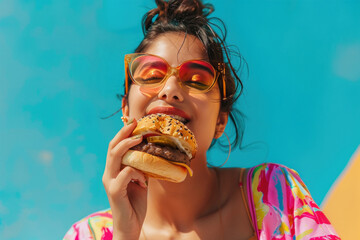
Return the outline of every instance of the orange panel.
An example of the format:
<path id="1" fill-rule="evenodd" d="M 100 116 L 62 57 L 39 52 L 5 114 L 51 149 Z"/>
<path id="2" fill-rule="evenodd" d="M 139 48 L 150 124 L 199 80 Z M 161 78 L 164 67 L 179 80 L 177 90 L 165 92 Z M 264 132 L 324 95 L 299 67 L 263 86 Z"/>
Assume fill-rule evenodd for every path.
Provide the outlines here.
<path id="1" fill-rule="evenodd" d="M 323 210 L 342 239 L 347 240 L 360 239 L 360 169 L 360 145 L 353 155 L 347 166 L 342 173 L 327 195 L 323 205 Z"/>

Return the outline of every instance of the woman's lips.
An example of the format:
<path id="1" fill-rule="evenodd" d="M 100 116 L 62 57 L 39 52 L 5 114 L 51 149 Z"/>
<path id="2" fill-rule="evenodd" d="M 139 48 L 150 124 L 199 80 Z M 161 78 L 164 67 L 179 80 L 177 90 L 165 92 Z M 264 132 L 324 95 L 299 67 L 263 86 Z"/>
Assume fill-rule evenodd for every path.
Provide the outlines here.
<path id="1" fill-rule="evenodd" d="M 160 107 L 155 107 L 153 108 L 147 113 L 148 115 L 152 114 L 161 113 L 174 116 L 178 116 L 185 119 L 187 121 L 191 120 L 190 119 L 190 116 L 183 111 L 177 108 L 173 107 L 172 107 L 158 106 Z"/>

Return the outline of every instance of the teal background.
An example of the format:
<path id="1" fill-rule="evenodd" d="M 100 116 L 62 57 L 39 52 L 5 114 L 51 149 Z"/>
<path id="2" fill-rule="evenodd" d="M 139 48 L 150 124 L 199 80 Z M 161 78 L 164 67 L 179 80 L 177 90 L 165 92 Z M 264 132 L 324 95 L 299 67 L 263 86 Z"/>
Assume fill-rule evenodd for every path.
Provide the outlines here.
<path id="1" fill-rule="evenodd" d="M 40 1 L 0 0 L 0 239 L 61 239 L 72 223 L 95 211 L 109 207 L 101 180 L 108 143 L 122 126 L 119 114 L 107 120 L 100 118 L 111 114 L 121 107 L 115 95 L 123 92 L 123 55 L 132 52 L 142 37 L 140 19 L 145 12 L 154 6 L 152 1 L 89 0 L 85 1 Z M 354 1 L 228 1 L 212 0 L 216 10 L 213 15 L 223 19 L 228 29 L 228 44 L 237 46 L 249 65 L 249 73 L 243 73 L 245 89 L 237 107 L 247 116 L 243 146 L 252 144 L 243 150 L 233 150 L 226 167 L 239 166 L 251 166 L 265 161 L 281 163 L 297 170 L 309 188 L 316 202 L 320 204 L 331 186 L 346 165 L 360 143 L 360 93 L 360 1 Z M 212 149 L 209 157 L 213 164 L 220 164 L 226 159 L 227 153 Z M 231 135 L 232 130 L 229 126 L 226 131 Z"/>

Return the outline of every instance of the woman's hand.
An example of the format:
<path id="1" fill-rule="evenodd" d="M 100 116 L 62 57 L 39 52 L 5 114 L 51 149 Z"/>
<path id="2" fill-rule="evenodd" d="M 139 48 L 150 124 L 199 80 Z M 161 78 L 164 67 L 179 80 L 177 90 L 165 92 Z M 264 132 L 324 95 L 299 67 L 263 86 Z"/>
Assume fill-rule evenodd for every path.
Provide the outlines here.
<path id="1" fill-rule="evenodd" d="M 112 212 L 113 220 L 113 239 L 139 239 L 143 222 L 146 214 L 147 194 L 147 179 L 143 173 L 131 167 L 122 165 L 122 158 L 127 151 L 132 147 L 142 142 L 142 136 L 129 137 L 137 124 L 136 119 L 133 122 L 129 123 L 122 128 L 111 141 L 109 144 L 105 169 L 104 174 L 102 179 L 109 201 Z"/>

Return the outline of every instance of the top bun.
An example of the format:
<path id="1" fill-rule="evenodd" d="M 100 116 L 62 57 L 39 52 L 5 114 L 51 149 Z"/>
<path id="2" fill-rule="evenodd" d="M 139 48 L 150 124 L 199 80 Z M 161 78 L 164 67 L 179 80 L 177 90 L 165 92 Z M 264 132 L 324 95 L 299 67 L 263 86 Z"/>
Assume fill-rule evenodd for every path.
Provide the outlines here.
<path id="1" fill-rule="evenodd" d="M 194 135 L 188 127 L 180 121 L 171 117 L 171 116 L 164 114 L 152 114 L 144 117 L 138 120 L 137 126 L 131 135 L 144 135 L 154 133 L 158 133 L 162 135 L 168 136 L 178 147 L 182 151 L 186 153 L 190 158 L 190 159 L 194 158 L 197 150 L 197 144 Z"/>

